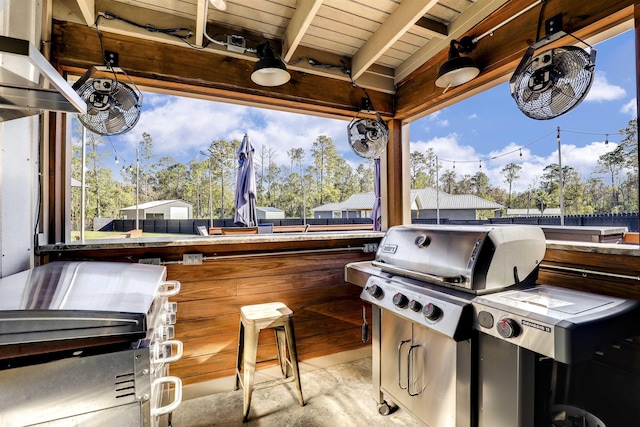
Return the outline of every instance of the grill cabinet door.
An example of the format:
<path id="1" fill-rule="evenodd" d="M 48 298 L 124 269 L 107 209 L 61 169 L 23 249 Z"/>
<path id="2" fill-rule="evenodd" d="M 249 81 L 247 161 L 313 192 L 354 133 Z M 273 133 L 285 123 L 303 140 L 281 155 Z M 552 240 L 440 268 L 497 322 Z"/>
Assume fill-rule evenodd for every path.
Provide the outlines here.
<path id="1" fill-rule="evenodd" d="M 413 328 L 414 342 L 420 345 L 422 364 L 420 368 L 411 366 L 410 375 L 414 378 L 415 384 L 411 389 L 412 393 L 421 392 L 413 398 L 413 413 L 429 426 L 448 427 L 455 427 L 463 423 L 456 424 L 457 408 L 456 404 L 457 370 L 457 343 L 450 338 L 433 330 L 414 323 Z"/>
<path id="2" fill-rule="evenodd" d="M 408 385 L 408 378 L 407 353 L 412 343 L 412 322 L 399 317 L 387 310 L 382 310 L 381 317 L 381 385 L 385 394 L 390 394 L 393 402 L 401 405 L 410 410 L 411 410 L 411 396 L 407 393 Z"/>

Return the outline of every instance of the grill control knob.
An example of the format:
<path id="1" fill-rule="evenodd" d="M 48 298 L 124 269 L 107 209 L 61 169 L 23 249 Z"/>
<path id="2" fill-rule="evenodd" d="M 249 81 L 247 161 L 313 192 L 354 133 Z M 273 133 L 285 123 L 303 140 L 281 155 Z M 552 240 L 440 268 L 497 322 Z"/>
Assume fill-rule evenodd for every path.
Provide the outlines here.
<path id="1" fill-rule="evenodd" d="M 365 289 L 372 297 L 376 298 L 380 298 L 383 294 L 383 289 L 378 286 L 374 284 L 371 285 L 366 287 Z"/>
<path id="2" fill-rule="evenodd" d="M 430 245 L 431 241 L 430 237 L 426 235 L 421 235 L 417 236 L 414 242 L 417 247 L 421 248 L 425 248 Z"/>
<path id="3" fill-rule="evenodd" d="M 401 293 L 396 293 L 393 297 L 393 304 L 399 308 L 403 308 L 407 307 L 408 303 L 409 302 L 407 297 Z"/>
<path id="4" fill-rule="evenodd" d="M 517 337 L 520 333 L 520 328 L 518 324 L 514 319 L 508 318 L 503 318 L 497 322 L 496 328 L 498 332 L 502 337 L 506 338 L 510 338 Z"/>
<path id="5" fill-rule="evenodd" d="M 422 311 L 425 318 L 429 320 L 434 321 L 438 320 L 442 315 L 442 310 L 438 307 L 431 303 L 427 303 L 424 307 Z"/>
<path id="6" fill-rule="evenodd" d="M 419 313 L 422 309 L 422 305 L 421 303 L 417 301 L 412 299 L 409 303 L 408 306 L 411 310 L 417 313 Z"/>

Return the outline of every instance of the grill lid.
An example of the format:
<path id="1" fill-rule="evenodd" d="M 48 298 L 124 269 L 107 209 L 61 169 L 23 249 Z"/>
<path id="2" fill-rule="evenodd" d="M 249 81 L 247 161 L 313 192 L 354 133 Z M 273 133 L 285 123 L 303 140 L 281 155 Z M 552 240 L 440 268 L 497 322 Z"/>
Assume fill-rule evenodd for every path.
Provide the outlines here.
<path id="1" fill-rule="evenodd" d="M 533 283 L 536 279 L 538 266 L 544 256 L 546 249 L 545 235 L 541 228 L 530 226 L 463 226 L 441 225 L 414 225 L 410 226 L 397 226 L 389 229 L 380 244 L 373 263 L 384 271 L 440 285 L 449 286 L 476 293 L 483 293 L 498 290 L 513 285 Z"/>
<path id="2" fill-rule="evenodd" d="M 0 293 L 3 297 L 0 301 L 0 345 L 119 336 L 144 336 L 147 328 L 146 316 L 152 305 L 155 296 L 166 275 L 166 267 L 140 264 L 100 262 L 53 262 L 0 279 Z"/>

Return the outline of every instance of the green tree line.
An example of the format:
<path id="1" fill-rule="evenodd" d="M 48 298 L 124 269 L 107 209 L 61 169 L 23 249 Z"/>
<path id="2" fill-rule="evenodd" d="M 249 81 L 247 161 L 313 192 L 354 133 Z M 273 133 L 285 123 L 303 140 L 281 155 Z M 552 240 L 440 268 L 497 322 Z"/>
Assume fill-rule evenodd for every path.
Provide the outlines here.
<path id="1" fill-rule="evenodd" d="M 156 154 L 151 135 L 144 132 L 136 145 L 137 159 L 121 167 L 116 177 L 111 166 L 115 154 L 108 150 L 110 143 L 98 135 L 87 132 L 85 167 L 86 198 L 85 215 L 88 227 L 98 217 L 121 218 L 120 209 L 136 204 L 136 190 L 140 204 L 150 201 L 177 199 L 192 203 L 194 218 L 207 219 L 233 218 L 235 189 L 238 163 L 236 153 L 241 141 L 224 139 L 211 141 L 206 151 L 201 151 L 185 164 L 170 157 L 161 157 Z M 354 168 L 339 155 L 331 138 L 321 134 L 312 144 L 310 149 L 294 148 L 282 153 L 272 146 L 258 147 L 254 155 L 257 190 L 257 205 L 274 207 L 284 210 L 287 218 L 310 217 L 312 208 L 329 203 L 344 201 L 353 194 L 373 191 L 373 161 L 363 161 Z M 591 176 L 585 180 L 569 164 L 562 167 L 564 209 L 566 214 L 616 213 L 638 211 L 638 172 L 637 127 L 635 119 L 619 132 L 623 139 L 614 150 L 600 156 Z M 410 168 L 411 188 L 435 187 L 437 181 L 441 190 L 451 194 L 472 194 L 499 203 L 508 208 L 559 208 L 560 174 L 558 164 L 547 165 L 540 177 L 521 192 L 512 191 L 521 176 L 522 166 L 512 162 L 501 170 L 502 181 L 497 186 L 491 185 L 488 176 L 480 170 L 476 174 L 457 176 L 454 169 L 443 171 L 432 149 L 410 152 Z M 73 138 L 72 177 L 80 181 L 82 144 L 80 138 Z M 74 187 L 72 191 L 72 219 L 76 228 L 80 217 L 80 188 Z"/>
<path id="2" fill-rule="evenodd" d="M 234 218 L 234 198 L 238 167 L 237 150 L 241 141 L 224 139 L 211 141 L 207 150 L 201 151 L 185 164 L 170 157 L 160 157 L 155 152 L 152 135 L 144 132 L 136 145 L 137 159 L 121 166 L 118 177 L 111 166 L 118 156 L 109 150 L 109 142 L 100 136 L 87 131 L 85 166 L 85 182 L 86 196 L 85 209 L 86 227 L 91 226 L 93 219 L 101 217 L 120 218 L 120 209 L 136 205 L 136 191 L 139 205 L 149 201 L 178 199 L 193 204 L 193 218 L 206 219 Z M 288 218 L 310 216 L 312 207 L 344 200 L 354 193 L 373 191 L 373 161 L 364 161 L 354 168 L 339 155 L 331 138 L 322 135 L 317 137 L 308 152 L 301 148 L 293 148 L 284 153 L 271 146 L 258 147 L 254 155 L 258 206 L 276 207 L 283 210 Z M 73 142 L 72 177 L 81 182 L 82 164 L 82 139 L 76 137 Z M 77 230 L 81 216 L 81 188 L 73 187 L 72 192 L 72 226 Z M 279 161 L 286 155 L 286 162 Z"/>
<path id="3" fill-rule="evenodd" d="M 614 149 L 600 156 L 590 177 L 582 179 L 577 171 L 569 165 L 562 165 L 562 174 L 557 163 L 548 164 L 539 178 L 528 184 L 526 191 L 513 193 L 512 189 L 521 176 L 522 167 L 516 163 L 507 164 L 500 172 L 503 179 L 499 186 L 492 186 L 487 175 L 481 169 L 473 175 L 468 174 L 458 177 L 454 170 L 441 171 L 443 167 L 437 164 L 436 155 L 431 148 L 423 152 L 411 152 L 410 160 L 411 188 L 434 187 L 438 176 L 441 190 L 451 194 L 473 194 L 500 204 L 508 208 L 537 208 L 541 210 L 560 207 L 560 178 L 562 177 L 562 190 L 564 209 L 566 215 L 609 213 L 638 212 L 638 174 L 637 119 L 629 120 L 628 126 L 618 132 L 624 138 Z"/>

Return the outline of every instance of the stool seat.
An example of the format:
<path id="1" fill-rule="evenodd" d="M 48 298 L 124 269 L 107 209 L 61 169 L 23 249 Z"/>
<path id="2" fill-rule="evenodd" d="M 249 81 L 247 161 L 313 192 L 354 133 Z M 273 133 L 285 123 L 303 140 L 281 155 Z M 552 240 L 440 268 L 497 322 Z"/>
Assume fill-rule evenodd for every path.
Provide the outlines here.
<path id="1" fill-rule="evenodd" d="M 249 414 L 252 391 L 256 390 L 295 381 L 299 404 L 304 407 L 304 402 L 301 388 L 293 322 L 293 311 L 280 301 L 240 307 L 241 315 L 238 342 L 238 352 L 235 377 L 235 391 L 241 386 L 243 390 L 243 421 L 246 422 Z M 278 358 L 283 378 L 254 385 L 254 381 L 257 353 L 258 341 L 260 330 L 274 328 L 278 354 Z M 292 371 L 290 376 L 288 370 Z"/>
<path id="2" fill-rule="evenodd" d="M 282 325 L 293 316 L 293 312 L 286 305 L 280 302 L 275 302 L 271 303 L 259 304 L 241 307 L 241 321 L 246 324 L 250 324 L 258 326 L 261 329 L 269 328 L 275 326 L 280 322 Z"/>

